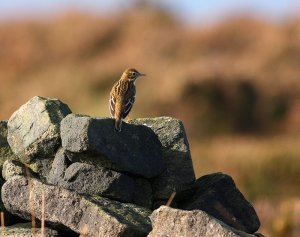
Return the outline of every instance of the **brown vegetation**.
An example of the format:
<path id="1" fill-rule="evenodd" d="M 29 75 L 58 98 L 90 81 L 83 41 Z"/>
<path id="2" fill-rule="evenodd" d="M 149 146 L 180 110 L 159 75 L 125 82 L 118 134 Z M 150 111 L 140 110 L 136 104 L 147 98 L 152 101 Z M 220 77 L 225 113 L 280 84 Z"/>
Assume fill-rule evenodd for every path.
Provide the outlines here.
<path id="1" fill-rule="evenodd" d="M 59 98 L 69 104 L 75 113 L 84 113 L 97 116 L 108 116 L 108 97 L 110 88 L 119 77 L 124 68 L 133 66 L 148 75 L 145 79 L 140 79 L 137 84 L 137 99 L 131 117 L 145 117 L 165 115 L 174 116 L 183 120 L 190 138 L 195 167 L 198 175 L 216 171 L 228 172 L 236 179 L 239 186 L 255 201 L 266 197 L 274 200 L 299 195 L 300 189 L 296 182 L 299 177 L 300 152 L 298 148 L 300 125 L 300 94 L 299 73 L 300 51 L 300 19 L 295 19 L 282 23 L 273 23 L 251 18 L 234 18 L 208 28 L 187 27 L 162 10 L 149 7 L 143 9 L 128 11 L 113 17 L 92 16 L 85 14 L 71 13 L 50 19 L 1 22 L 0 27 L 0 119 L 7 119 L 22 104 L 35 95 Z M 275 229 L 270 225 L 268 231 Z"/>

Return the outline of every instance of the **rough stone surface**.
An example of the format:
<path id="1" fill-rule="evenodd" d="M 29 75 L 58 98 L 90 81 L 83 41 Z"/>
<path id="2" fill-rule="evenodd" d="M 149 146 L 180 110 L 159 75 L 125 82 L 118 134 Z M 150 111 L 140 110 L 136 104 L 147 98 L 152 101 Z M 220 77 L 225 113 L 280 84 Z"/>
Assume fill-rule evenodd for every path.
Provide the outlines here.
<path id="1" fill-rule="evenodd" d="M 20 162 L 16 160 L 8 160 L 4 162 L 2 172 L 2 177 L 6 180 L 7 180 L 17 175 L 26 175 L 25 166 Z"/>
<path id="2" fill-rule="evenodd" d="M 5 226 L 9 226 L 23 221 L 20 217 L 13 215 L 8 211 L 6 209 L 1 199 L 0 204 L 0 212 L 3 212 L 4 214 L 4 224 Z"/>
<path id="3" fill-rule="evenodd" d="M 5 207 L 2 201 L 2 199 L 0 199 L 0 212 L 3 212 L 4 214 L 4 222 L 5 226 L 10 225 L 17 223 L 22 219 L 18 217 L 13 215 L 5 209 Z M 3 180 L 0 176 L 0 187 L 2 187 L 3 183 L 4 185 L 5 180 Z"/>
<path id="4" fill-rule="evenodd" d="M 56 99 L 45 98 L 36 96 L 20 107 L 11 117 L 8 122 L 8 133 L 7 140 L 14 153 L 20 158 L 23 163 L 30 163 L 36 159 L 42 159 L 54 157 L 56 151 L 60 144 L 60 131 L 59 129 L 61 120 L 68 114 L 71 112 L 68 106 L 62 102 Z"/>
<path id="5" fill-rule="evenodd" d="M 176 237 L 199 237 L 197 236 L 206 237 L 256 237 L 253 235 L 249 234 L 236 230 L 232 228 L 212 217 L 200 210 L 189 211 L 185 211 L 164 206 L 162 206 L 156 210 L 152 213 L 151 218 L 153 229 L 147 237 L 165 237 L 169 236 Z"/>
<path id="6" fill-rule="evenodd" d="M 143 207 L 145 207 L 149 209 L 152 209 L 153 201 L 152 189 L 151 184 L 147 179 L 141 178 L 136 178 L 138 177 L 134 178 L 135 185 L 133 197 L 133 203 Z"/>
<path id="7" fill-rule="evenodd" d="M 163 153 L 163 159 L 167 169 L 157 178 L 153 181 L 152 185 L 155 199 L 164 199 L 169 198 L 173 191 L 177 191 L 177 190 L 194 181 L 195 178 L 189 146 L 184 127 L 181 121 L 177 119 L 169 117 L 160 117 L 156 118 L 148 118 L 131 120 L 133 124 L 145 125 L 152 129 L 159 139 L 162 145 Z"/>
<path id="8" fill-rule="evenodd" d="M 52 157 L 50 158 L 45 158 L 37 159 L 33 162 L 27 164 L 30 169 L 35 173 L 39 175 L 40 179 L 42 179 L 44 182 L 49 175 L 52 165 L 54 158 Z"/>
<path id="9" fill-rule="evenodd" d="M 64 150 L 62 148 L 58 150 L 52 163 L 51 169 L 47 177 L 47 182 L 50 184 L 57 185 L 59 181 L 63 179 L 65 172 L 65 171 L 68 167 L 70 164 L 70 162 Z"/>
<path id="10" fill-rule="evenodd" d="M 161 174 L 164 168 L 162 158 L 161 145 L 157 137 L 153 131 L 146 126 L 123 123 L 122 132 L 116 132 L 114 129 L 114 120 L 107 118 L 92 118 L 87 116 L 71 114 L 62 120 L 61 127 L 62 147 L 73 154 L 69 158 L 73 161 L 77 161 L 86 163 L 90 163 L 108 168 L 112 168 L 122 171 L 142 176 L 148 178 L 152 178 Z"/>
<path id="11" fill-rule="evenodd" d="M 42 190 L 44 190 L 45 200 L 45 218 L 46 224 L 61 224 L 78 233 L 85 234 L 86 237 L 91 236 L 145 236 L 150 232 L 151 228 L 149 218 L 150 212 L 146 209 L 138 207 L 132 204 L 126 204 L 100 197 L 94 198 L 83 196 L 75 192 L 58 187 L 44 184 L 35 178 L 31 179 L 31 194 L 32 199 L 29 202 L 29 182 L 26 177 L 20 176 L 14 176 L 3 185 L 1 193 L 4 205 L 10 212 L 18 215 L 27 220 L 31 220 L 31 204 L 35 207 L 36 218 L 41 219 L 41 215 L 42 205 L 41 207 Z"/>
<path id="12" fill-rule="evenodd" d="M 257 231 L 260 226 L 260 222 L 256 213 L 252 205 L 247 201 L 243 195 L 237 188 L 232 178 L 229 176 L 222 173 L 213 173 L 215 174 L 206 175 L 200 178 L 189 188 L 177 194 L 175 201 L 180 209 L 189 210 L 194 210 L 198 209 L 204 211 L 218 219 L 235 228 L 248 233 L 253 233 Z"/>
<path id="13" fill-rule="evenodd" d="M 76 162 L 72 164 L 66 169 L 65 174 L 63 179 L 58 182 L 58 186 L 68 189 L 76 191 L 79 193 L 84 194 L 94 195 L 107 197 L 116 200 L 127 202 L 131 202 L 133 198 L 135 184 L 133 179 L 128 176 L 115 171 L 100 167 L 96 168 L 95 166 L 89 164 L 81 163 Z"/>
<path id="14" fill-rule="evenodd" d="M 4 229 L 5 237 L 34 237 L 33 233 L 32 232 L 32 227 L 31 223 L 20 223 L 10 226 L 6 226 Z M 57 231 L 49 228 L 45 227 L 44 232 L 44 237 L 58 237 L 59 235 Z M 40 228 L 36 228 L 36 236 L 41 236 L 42 232 Z"/>
<path id="15" fill-rule="evenodd" d="M 3 164 L 6 160 L 10 160 L 17 159 L 17 158 L 12 151 L 7 141 L 7 121 L 0 121 L 0 166 L 1 168 Z"/>

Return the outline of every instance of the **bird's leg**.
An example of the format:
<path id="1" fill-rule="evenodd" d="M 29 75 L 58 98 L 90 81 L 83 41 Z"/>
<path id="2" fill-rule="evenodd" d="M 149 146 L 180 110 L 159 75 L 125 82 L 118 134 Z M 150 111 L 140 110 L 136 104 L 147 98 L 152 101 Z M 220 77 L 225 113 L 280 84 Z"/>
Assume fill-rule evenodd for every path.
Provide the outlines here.
<path id="1" fill-rule="evenodd" d="M 132 120 L 129 115 L 128 115 L 126 119 L 127 124 L 128 123 L 131 123 Z"/>

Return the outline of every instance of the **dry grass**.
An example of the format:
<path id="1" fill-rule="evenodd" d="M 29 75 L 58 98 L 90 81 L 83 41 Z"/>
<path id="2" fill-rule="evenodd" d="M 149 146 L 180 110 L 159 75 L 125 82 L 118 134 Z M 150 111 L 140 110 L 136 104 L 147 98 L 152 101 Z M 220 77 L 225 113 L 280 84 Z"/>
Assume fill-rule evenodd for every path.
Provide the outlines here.
<path id="1" fill-rule="evenodd" d="M 1 236 L 4 237 L 5 235 L 5 218 L 4 220 L 5 216 L 4 218 L 4 212 L 1 212 Z"/>
<path id="2" fill-rule="evenodd" d="M 133 113 L 134 117 L 168 114 L 181 118 L 195 135 L 220 132 L 243 131 L 243 124 L 253 122 L 255 130 L 268 130 L 299 131 L 299 115 L 300 105 L 298 75 L 300 21 L 295 19 L 282 25 L 255 19 L 236 18 L 207 29 L 188 28 L 180 24 L 166 12 L 146 8 L 139 11 L 128 12 L 113 18 L 104 18 L 75 13 L 70 13 L 51 20 L 39 22 L 25 21 L 0 23 L 0 72 L 1 84 L 0 93 L 1 119 L 7 119 L 19 106 L 34 95 L 57 97 L 68 103 L 75 112 L 100 116 L 108 116 L 107 99 L 110 88 L 127 66 L 134 66 L 149 75 L 138 83 L 138 97 Z M 237 113 L 243 113 L 251 119 L 239 118 Z M 243 111 L 243 102 L 247 104 L 251 102 L 247 110 Z M 235 127 L 234 122 L 242 124 Z M 211 94 L 205 93 L 210 88 Z M 198 124 L 199 119 L 204 122 Z M 243 87 L 243 82 L 248 88 Z"/>
<path id="3" fill-rule="evenodd" d="M 300 190 L 297 181 L 300 176 L 300 149 L 299 145 L 300 141 L 300 136 L 286 136 L 262 137 L 230 136 L 199 140 L 191 142 L 191 146 L 195 170 L 198 177 L 208 173 L 220 171 L 232 175 L 236 181 L 238 185 L 246 195 L 253 200 L 260 196 L 276 197 L 283 197 L 296 196 L 300 195 Z"/>

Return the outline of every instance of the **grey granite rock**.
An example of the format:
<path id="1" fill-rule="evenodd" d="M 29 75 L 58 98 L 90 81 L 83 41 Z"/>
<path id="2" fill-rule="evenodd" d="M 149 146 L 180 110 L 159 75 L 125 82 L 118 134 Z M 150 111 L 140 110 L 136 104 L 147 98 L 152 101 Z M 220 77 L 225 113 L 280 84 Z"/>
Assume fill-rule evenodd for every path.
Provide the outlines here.
<path id="1" fill-rule="evenodd" d="M 7 160 L 12 160 L 17 159 L 17 158 L 12 151 L 7 141 L 7 121 L 0 121 L 0 167 L 2 167 L 3 163 Z"/>
<path id="2" fill-rule="evenodd" d="M 20 162 L 16 160 L 6 160 L 3 165 L 2 172 L 2 177 L 5 179 L 0 178 L 0 186 L 1 188 L 5 181 L 6 180 L 16 175 L 25 175 L 25 170 L 24 165 Z M 5 209 L 2 199 L 0 199 L 0 212 L 3 212 L 4 214 L 4 220 L 5 226 L 14 224 L 20 222 L 21 218 L 13 215 Z"/>
<path id="3" fill-rule="evenodd" d="M 237 237 L 255 237 L 254 235 L 248 234 L 234 229 L 221 222 L 202 211 L 201 210 L 187 211 L 176 209 L 164 206 L 162 206 L 156 210 L 152 213 L 151 218 L 153 229 L 147 237 L 165 237 L 169 236 L 176 237 Z"/>
<path id="4" fill-rule="evenodd" d="M 12 214 L 8 211 L 6 209 L 1 199 L 0 204 L 0 212 L 3 212 L 4 218 L 4 225 L 6 226 L 8 226 L 18 223 L 25 221 L 23 220 L 19 217 Z"/>
<path id="5" fill-rule="evenodd" d="M 160 117 L 156 118 L 151 118 L 135 119 L 130 122 L 134 124 L 149 126 L 158 137 L 162 145 L 163 155 L 163 159 L 167 169 L 158 177 L 154 179 L 152 184 L 154 196 L 155 199 L 168 199 L 173 191 L 181 190 L 185 186 L 195 180 L 195 177 L 189 146 L 184 127 L 181 121 L 177 119 L 169 117 Z"/>
<path id="6" fill-rule="evenodd" d="M 20 162 L 16 160 L 8 160 L 4 162 L 2 172 L 2 177 L 6 180 L 7 180 L 13 177 L 18 175 L 22 175 L 25 176 L 26 174 L 25 165 Z"/>
<path id="7" fill-rule="evenodd" d="M 100 167 L 96 167 L 90 164 L 80 163 L 77 162 L 72 164 L 66 169 L 64 177 L 58 181 L 58 186 L 68 189 L 76 191 L 79 193 L 92 195 L 108 197 L 108 198 L 125 202 L 131 202 L 133 199 L 134 190 L 135 186 L 134 180 L 128 176 L 124 174 L 104 168 Z"/>
<path id="8" fill-rule="evenodd" d="M 31 193 L 32 201 L 29 201 L 29 183 L 25 176 L 14 176 L 5 183 L 2 188 L 1 193 L 4 205 L 10 212 L 20 216 L 25 219 L 31 220 L 31 205 L 35 206 L 35 212 L 36 218 L 41 219 L 41 215 L 42 205 L 41 207 L 42 190 L 44 190 L 45 200 L 45 218 L 46 224 L 59 225 L 63 225 L 80 234 L 85 234 L 86 237 L 93 236 L 113 237 L 116 236 L 145 236 L 150 232 L 151 228 L 149 217 L 150 213 L 147 209 L 138 207 L 132 204 L 126 204 L 99 197 L 87 197 L 71 191 L 55 186 L 47 185 L 42 183 L 36 179 L 31 179 Z"/>
<path id="9" fill-rule="evenodd" d="M 215 174 L 206 175 L 200 178 L 186 190 L 179 192 L 176 196 L 175 201 L 180 209 L 189 210 L 202 210 L 231 226 L 242 231 L 249 233 L 253 233 L 257 231 L 260 226 L 260 221 L 252 205 L 248 202 L 240 191 L 239 191 L 231 177 L 222 173 L 213 173 Z"/>
<path id="10" fill-rule="evenodd" d="M 122 171 L 142 176 L 146 178 L 152 178 L 161 174 L 164 168 L 162 158 L 161 145 L 157 137 L 153 131 L 146 126 L 138 125 L 134 125 L 123 123 L 122 132 L 116 132 L 114 129 L 114 120 L 107 118 L 92 118 L 87 116 L 71 114 L 64 118 L 61 124 L 61 129 L 62 145 L 65 150 L 69 152 L 69 158 L 73 161 L 94 164 L 101 167 L 111 168 Z"/>
<path id="11" fill-rule="evenodd" d="M 20 107 L 11 117 L 8 122 L 8 133 L 7 140 L 14 153 L 18 156 L 23 163 L 30 163 L 37 159 L 46 159 L 54 156 L 61 142 L 60 137 L 60 131 L 59 129 L 61 120 L 68 114 L 71 112 L 68 106 L 62 102 L 56 99 L 45 98 L 36 96 Z"/>
<path id="12" fill-rule="evenodd" d="M 32 231 L 32 227 L 31 223 L 20 223 L 10 226 L 6 226 L 4 229 L 4 231 L 5 237 L 35 237 Z M 44 231 L 44 237 L 59 237 L 59 235 L 57 231 L 49 228 L 45 226 Z M 42 232 L 41 228 L 36 228 L 36 234 L 35 236 L 41 236 Z"/>
<path id="13" fill-rule="evenodd" d="M 134 180 L 135 185 L 134 186 L 133 203 L 146 208 L 151 209 L 153 204 L 153 199 L 151 183 L 147 179 L 138 177 L 135 177 Z"/>
<path id="14" fill-rule="evenodd" d="M 51 166 L 51 169 L 48 175 L 47 176 L 47 182 L 50 184 L 57 185 L 59 181 L 63 179 L 65 172 L 65 171 L 71 163 L 67 157 L 67 156 L 63 148 L 60 148 L 56 154 Z"/>

